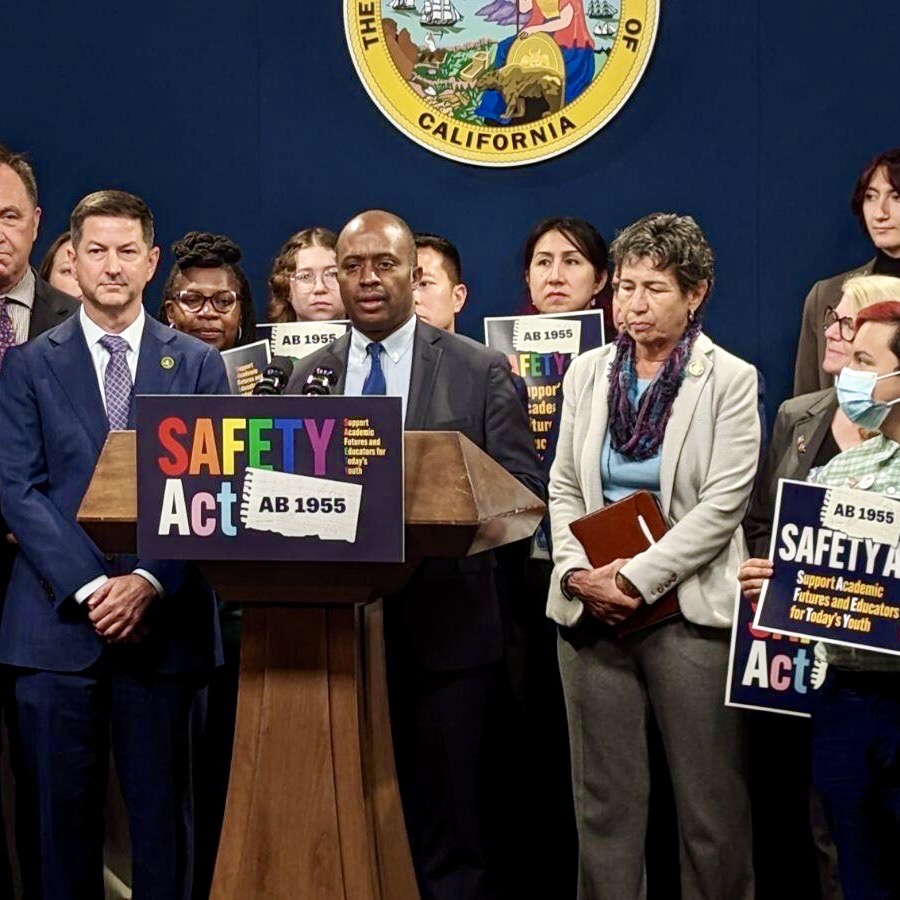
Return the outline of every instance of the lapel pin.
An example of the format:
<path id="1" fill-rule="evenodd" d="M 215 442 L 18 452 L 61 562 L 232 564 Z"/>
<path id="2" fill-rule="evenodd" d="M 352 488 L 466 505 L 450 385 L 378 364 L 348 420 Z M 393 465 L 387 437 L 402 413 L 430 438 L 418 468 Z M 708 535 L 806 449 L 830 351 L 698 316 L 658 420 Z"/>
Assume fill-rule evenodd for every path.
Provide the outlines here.
<path id="1" fill-rule="evenodd" d="M 798 454 L 805 454 L 807 450 L 807 446 L 806 439 L 804 435 L 800 435 L 797 440 L 797 450 Z"/>
<path id="2" fill-rule="evenodd" d="M 693 360 L 688 366 L 688 371 L 692 376 L 697 377 L 701 376 L 704 371 L 704 367 L 702 363 L 698 360 Z"/>
<path id="3" fill-rule="evenodd" d="M 875 481 L 875 475 L 870 473 L 862 477 L 859 482 L 859 489 L 864 490 L 868 490 L 874 485 Z"/>
<path id="4" fill-rule="evenodd" d="M 175 363 L 174 359 L 168 355 L 161 358 L 160 363 L 161 368 L 165 370 L 170 370 L 174 367 Z"/>

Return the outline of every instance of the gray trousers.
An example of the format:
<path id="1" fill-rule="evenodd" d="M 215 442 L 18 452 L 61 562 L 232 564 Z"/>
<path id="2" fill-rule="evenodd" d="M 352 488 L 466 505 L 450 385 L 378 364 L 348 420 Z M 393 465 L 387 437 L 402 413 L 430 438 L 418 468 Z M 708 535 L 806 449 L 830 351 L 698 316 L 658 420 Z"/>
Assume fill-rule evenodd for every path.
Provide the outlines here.
<path id="1" fill-rule="evenodd" d="M 560 635 L 558 651 L 569 725 L 574 797 L 579 840 L 579 899 L 640 900 L 646 896 L 645 847 L 650 786 L 647 733 L 649 716 L 654 715 L 661 734 L 673 786 L 679 825 L 682 900 L 754 900 L 751 818 L 747 786 L 744 724 L 741 711 L 724 707 L 729 632 L 677 620 L 620 640 L 594 622 Z"/>

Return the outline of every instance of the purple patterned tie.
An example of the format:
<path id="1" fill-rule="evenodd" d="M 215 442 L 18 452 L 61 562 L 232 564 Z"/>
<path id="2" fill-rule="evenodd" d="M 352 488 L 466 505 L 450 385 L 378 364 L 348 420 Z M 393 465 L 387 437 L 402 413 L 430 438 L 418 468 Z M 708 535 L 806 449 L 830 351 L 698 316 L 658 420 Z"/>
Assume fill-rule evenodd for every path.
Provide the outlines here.
<path id="1" fill-rule="evenodd" d="M 106 368 L 104 379 L 104 388 L 108 421 L 110 430 L 123 430 L 127 428 L 133 390 L 133 384 L 126 356 L 129 346 L 126 340 L 118 336 L 105 335 L 100 339 L 100 343 L 110 354 L 110 359 Z"/>
<path id="2" fill-rule="evenodd" d="M 12 322 L 7 310 L 7 298 L 0 298 L 0 368 L 2 368 L 3 361 L 7 350 L 16 345 L 15 333 Z"/>

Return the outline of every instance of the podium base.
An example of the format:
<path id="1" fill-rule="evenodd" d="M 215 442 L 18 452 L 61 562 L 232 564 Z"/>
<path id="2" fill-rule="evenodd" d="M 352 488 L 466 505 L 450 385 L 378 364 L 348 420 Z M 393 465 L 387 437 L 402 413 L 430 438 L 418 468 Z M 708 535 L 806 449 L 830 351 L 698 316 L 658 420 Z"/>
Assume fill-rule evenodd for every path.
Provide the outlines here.
<path id="1" fill-rule="evenodd" d="M 245 900 L 249 897 L 298 900 L 336 898 L 354 900 L 402 900 L 419 897 L 408 844 L 394 765 L 385 674 L 382 603 L 378 601 L 354 606 L 317 608 L 244 606 L 241 679 L 227 807 L 211 895 L 214 900 Z"/>

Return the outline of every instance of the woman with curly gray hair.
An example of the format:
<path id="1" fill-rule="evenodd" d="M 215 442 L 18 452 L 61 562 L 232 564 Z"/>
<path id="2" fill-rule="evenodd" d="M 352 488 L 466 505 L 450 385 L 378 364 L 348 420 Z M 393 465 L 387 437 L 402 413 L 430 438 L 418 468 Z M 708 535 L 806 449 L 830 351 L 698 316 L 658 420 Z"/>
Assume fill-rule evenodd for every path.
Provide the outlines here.
<path id="1" fill-rule="evenodd" d="M 746 550 L 740 526 L 756 471 L 760 441 L 756 369 L 715 345 L 700 329 L 714 277 L 714 256 L 702 231 L 692 217 L 658 213 L 644 217 L 623 230 L 613 243 L 614 287 L 623 325 L 617 341 L 577 357 L 565 375 L 559 443 L 549 485 L 554 566 L 546 612 L 559 626 L 558 651 L 569 723 L 573 782 L 579 838 L 579 898 L 641 899 L 646 893 L 644 849 L 648 820 L 649 780 L 647 727 L 652 714 L 660 730 L 675 794 L 681 845 L 682 898 L 753 898 L 752 844 L 742 714 L 723 705 L 736 572 Z M 572 522 L 639 489 L 655 494 L 670 530 L 638 554 L 595 569 L 569 527 Z M 616 627 L 642 606 L 653 604 L 676 588 L 682 614 L 618 638 Z"/>

